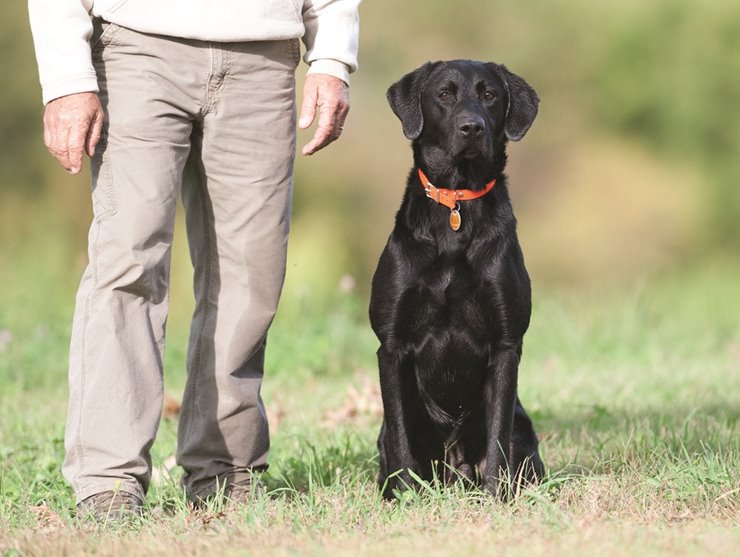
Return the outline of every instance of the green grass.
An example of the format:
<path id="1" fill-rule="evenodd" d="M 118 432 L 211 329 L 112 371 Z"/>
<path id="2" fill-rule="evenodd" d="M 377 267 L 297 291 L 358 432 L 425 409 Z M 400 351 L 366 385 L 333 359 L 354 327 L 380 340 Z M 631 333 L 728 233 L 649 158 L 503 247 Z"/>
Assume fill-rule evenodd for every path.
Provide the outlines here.
<path id="1" fill-rule="evenodd" d="M 366 321 L 364 304 L 352 295 L 338 292 L 332 301 L 317 303 L 288 293 L 271 337 L 264 393 L 274 428 L 270 470 L 264 479 L 270 496 L 253 507 L 230 512 L 217 505 L 197 514 L 188 510 L 178 486 L 178 469 L 163 473 L 150 492 L 144 520 L 109 528 L 80 523 L 74 518 L 74 500 L 59 471 L 63 453 L 67 338 L 69 303 L 54 307 L 36 306 L 11 293 L 0 296 L 0 555 L 187 555 L 220 554 L 330 555 L 483 554 L 524 555 L 705 555 L 738 553 L 740 540 L 740 263 L 715 260 L 632 284 L 564 292 L 535 292 L 535 309 L 520 373 L 520 394 L 542 438 L 542 451 L 550 473 L 541 486 L 522 491 L 511 504 L 502 504 L 476 492 L 430 484 L 392 504 L 380 501 L 374 483 L 377 466 L 375 443 L 379 421 L 374 353 L 376 342 Z M 166 364 L 168 392 L 178 398 L 182 386 L 186 331 L 182 323 L 171 326 Z M 155 465 L 161 468 L 175 451 L 176 419 L 165 418 L 153 450 Z"/>

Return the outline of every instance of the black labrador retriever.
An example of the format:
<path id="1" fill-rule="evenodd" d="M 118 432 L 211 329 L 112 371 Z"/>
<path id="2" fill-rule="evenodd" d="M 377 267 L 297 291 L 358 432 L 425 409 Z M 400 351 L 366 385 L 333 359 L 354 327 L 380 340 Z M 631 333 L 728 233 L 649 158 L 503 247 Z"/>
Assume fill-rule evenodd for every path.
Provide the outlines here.
<path id="1" fill-rule="evenodd" d="M 427 63 L 388 88 L 387 97 L 413 147 L 414 162 L 394 228 L 382 254 L 372 282 L 370 321 L 380 343 L 378 358 L 384 417 L 379 437 L 380 467 L 378 482 L 385 498 L 414 485 L 414 475 L 428 481 L 440 477 L 446 482 L 460 477 L 497 495 L 506 497 L 517 484 L 536 481 L 545 474 L 532 424 L 517 395 L 517 379 L 523 339 L 531 314 L 531 287 L 518 240 L 504 172 L 507 140 L 521 140 L 537 115 L 539 98 L 529 85 L 502 65 L 465 60 Z"/>

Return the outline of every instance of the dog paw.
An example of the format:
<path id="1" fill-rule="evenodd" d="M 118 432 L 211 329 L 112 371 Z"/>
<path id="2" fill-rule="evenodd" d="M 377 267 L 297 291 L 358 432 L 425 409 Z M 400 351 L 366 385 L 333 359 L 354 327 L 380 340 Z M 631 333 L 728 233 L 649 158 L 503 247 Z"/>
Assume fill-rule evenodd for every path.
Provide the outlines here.
<path id="1" fill-rule="evenodd" d="M 399 499 L 403 493 L 410 489 L 414 489 L 415 483 L 410 473 L 406 470 L 400 470 L 384 478 L 378 477 L 378 483 L 382 497 L 387 500 L 392 500 Z"/>

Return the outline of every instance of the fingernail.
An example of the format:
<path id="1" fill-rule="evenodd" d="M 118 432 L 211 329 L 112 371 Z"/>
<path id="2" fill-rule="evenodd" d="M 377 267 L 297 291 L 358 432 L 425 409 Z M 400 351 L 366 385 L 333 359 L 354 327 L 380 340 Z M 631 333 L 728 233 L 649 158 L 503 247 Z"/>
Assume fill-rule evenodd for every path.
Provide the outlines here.
<path id="1" fill-rule="evenodd" d="M 68 171 L 72 174 L 77 174 L 80 170 L 80 168 L 78 167 L 73 167 Z"/>

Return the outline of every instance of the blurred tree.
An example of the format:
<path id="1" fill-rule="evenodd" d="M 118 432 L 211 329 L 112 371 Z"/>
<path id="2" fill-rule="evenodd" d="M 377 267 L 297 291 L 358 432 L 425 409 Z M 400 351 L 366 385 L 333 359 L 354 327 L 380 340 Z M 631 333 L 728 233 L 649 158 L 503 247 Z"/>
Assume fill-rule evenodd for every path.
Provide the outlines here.
<path id="1" fill-rule="evenodd" d="M 541 206 L 563 194 L 574 195 L 574 185 L 563 180 L 576 156 L 584 164 L 603 168 L 604 162 L 587 149 L 605 136 L 618 147 L 626 137 L 641 143 L 654 164 L 667 167 L 680 160 L 682 168 L 703 168 L 706 199 L 711 200 L 707 236 L 689 244 L 677 241 L 678 249 L 712 249 L 716 243 L 735 245 L 740 234 L 740 112 L 733 106 L 740 97 L 740 4 L 735 0 L 627 0 L 599 3 L 583 0 L 540 2 L 513 0 L 369 0 L 362 4 L 360 70 L 352 79 L 353 107 L 343 139 L 318 157 L 298 158 L 294 218 L 300 245 L 291 252 L 305 254 L 321 284 L 334 284 L 329 275 L 349 272 L 369 280 L 390 225 L 410 159 L 408 145 L 383 96 L 388 85 L 427 60 L 470 58 L 502 62 L 527 79 L 542 96 L 540 123 L 516 151 L 526 163 L 517 170 L 527 174 L 516 184 L 521 208 Z M 41 98 L 25 1 L 0 2 L 0 62 L 5 78 L 0 95 L 0 263 L 22 252 L 37 253 L 39 244 L 50 241 L 56 251 L 66 242 L 67 259 L 84 260 L 84 241 L 90 210 L 87 172 L 70 179 L 45 151 L 42 139 Z M 628 167 L 635 160 L 609 147 L 611 154 L 634 176 L 636 192 L 655 183 L 643 167 Z M 613 222 L 598 217 L 599 207 L 585 204 L 572 222 L 594 216 L 614 236 Z M 636 205 L 655 202 L 656 195 L 624 201 Z M 178 256 L 188 265 L 185 243 Z M 694 220 L 687 236 L 696 237 Z M 553 203 L 551 212 L 565 213 Z M 338 249 L 322 249 L 331 241 Z M 12 255 L 8 249 L 14 243 L 19 245 Z M 595 187 L 589 180 L 582 191 Z"/>
<path id="2" fill-rule="evenodd" d="M 740 3 L 729 0 L 711 0 L 699 3 L 688 0 L 658 0 L 651 2 L 622 3 L 617 16 L 612 18 L 612 28 L 604 45 L 604 55 L 599 65 L 596 94 L 599 117 L 620 133 L 639 138 L 666 155 L 697 162 L 715 187 L 705 192 L 712 199 L 707 241 L 737 247 L 740 236 L 740 113 L 737 107 L 740 100 Z"/>
<path id="3" fill-rule="evenodd" d="M 40 89 L 25 2 L 7 2 L 0 9 L 0 71 L 4 77 L 3 86 L 0 90 L 0 182 L 0 195 L 7 190 L 23 190 L 36 194 L 43 188 L 45 169 L 48 163 L 42 139 L 42 110 Z"/>

